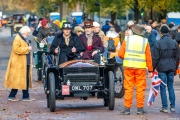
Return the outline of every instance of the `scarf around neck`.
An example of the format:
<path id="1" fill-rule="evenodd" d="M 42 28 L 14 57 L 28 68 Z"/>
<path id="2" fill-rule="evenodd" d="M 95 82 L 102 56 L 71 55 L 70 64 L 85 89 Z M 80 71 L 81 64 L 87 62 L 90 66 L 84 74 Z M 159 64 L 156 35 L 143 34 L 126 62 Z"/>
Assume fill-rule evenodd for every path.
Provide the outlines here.
<path id="1" fill-rule="evenodd" d="M 65 38 L 65 42 L 68 47 L 69 43 L 70 39 L 69 40 L 70 36 L 71 35 L 67 36 L 66 37 L 63 33 L 63 37 Z"/>

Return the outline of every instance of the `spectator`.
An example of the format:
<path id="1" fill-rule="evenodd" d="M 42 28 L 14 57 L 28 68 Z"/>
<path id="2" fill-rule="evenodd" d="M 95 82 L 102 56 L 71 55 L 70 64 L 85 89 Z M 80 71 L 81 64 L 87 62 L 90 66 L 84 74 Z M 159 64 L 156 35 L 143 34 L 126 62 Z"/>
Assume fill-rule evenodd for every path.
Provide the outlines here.
<path id="1" fill-rule="evenodd" d="M 109 24 L 110 28 L 114 28 L 114 22 L 110 21 Z"/>
<path id="2" fill-rule="evenodd" d="M 157 22 L 153 20 L 151 23 L 152 31 L 155 35 L 156 36 L 156 40 L 160 40 L 160 35 L 157 29 Z"/>
<path id="3" fill-rule="evenodd" d="M 146 30 L 147 23 L 146 22 L 142 22 L 143 31 L 145 32 L 144 36 L 142 37 L 147 38 L 148 38 L 148 34 L 149 34 Z"/>
<path id="4" fill-rule="evenodd" d="M 160 29 L 160 31 L 162 35 L 161 40 L 157 41 L 154 47 L 153 60 L 153 68 L 157 70 L 158 71 L 158 75 L 161 80 L 167 85 L 169 96 L 170 105 L 170 109 L 173 113 L 175 110 L 175 96 L 173 84 L 174 82 L 174 75 L 176 75 L 176 69 L 178 68 L 179 58 L 178 44 L 173 40 L 170 38 L 169 33 L 168 35 L 169 30 L 167 26 L 163 25 Z M 165 86 L 162 82 L 160 85 L 160 91 L 162 107 L 160 110 L 160 112 L 168 113 L 167 106 L 168 108 L 168 102 L 166 92 L 166 85 Z"/>
<path id="5" fill-rule="evenodd" d="M 114 23 L 114 27 L 116 32 L 120 34 L 121 32 L 121 27 L 119 26 L 117 21 L 115 19 Z"/>
<path id="6" fill-rule="evenodd" d="M 174 24 L 169 24 L 169 30 L 170 28 L 169 34 L 172 39 L 175 40 L 177 34 Z"/>
<path id="7" fill-rule="evenodd" d="M 28 46 L 27 39 L 31 31 L 29 27 L 28 26 L 24 26 L 20 29 L 19 33 L 16 36 L 13 42 L 13 44 L 10 58 L 7 69 L 5 77 L 5 81 L 4 86 L 12 89 L 11 90 L 11 91 L 8 98 L 9 101 L 18 101 L 21 99 L 16 98 L 16 95 L 18 91 L 18 89 L 22 89 L 23 95 L 22 97 L 23 101 L 32 101 L 36 99 L 30 98 L 28 88 L 32 88 L 32 66 L 31 53 L 32 47 L 30 46 Z"/>
<path id="8" fill-rule="evenodd" d="M 152 33 L 152 29 L 151 26 L 146 26 L 146 30 L 148 34 L 148 40 L 150 47 L 151 53 L 153 53 L 153 49 L 156 42 L 156 38 L 154 33 Z"/>
<path id="9" fill-rule="evenodd" d="M 107 19 L 106 22 L 104 26 L 102 26 L 102 30 L 106 36 L 107 31 L 110 29 L 109 22 Z"/>

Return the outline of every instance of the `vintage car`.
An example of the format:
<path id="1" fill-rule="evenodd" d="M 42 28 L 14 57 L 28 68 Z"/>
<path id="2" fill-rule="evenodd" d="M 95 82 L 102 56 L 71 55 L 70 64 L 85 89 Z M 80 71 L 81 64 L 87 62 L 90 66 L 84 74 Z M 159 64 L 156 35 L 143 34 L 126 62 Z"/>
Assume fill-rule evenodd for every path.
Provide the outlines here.
<path id="1" fill-rule="evenodd" d="M 38 41 L 37 37 L 34 37 L 34 41 L 36 42 L 38 50 L 37 52 L 33 52 L 33 56 L 35 60 L 35 64 L 34 68 L 38 69 L 37 70 L 37 80 L 41 80 L 40 81 L 42 80 L 43 64 L 43 63 L 46 61 L 42 59 L 46 58 L 44 56 L 45 54 L 48 50 L 47 44 L 46 46 L 44 43 L 38 42 Z"/>
<path id="2" fill-rule="evenodd" d="M 62 64 L 58 65 L 52 62 L 49 64 L 51 62 L 47 61 L 45 66 L 44 64 L 44 70 L 45 72 L 43 76 L 43 81 L 45 93 L 47 97 L 47 107 L 51 109 L 49 110 L 54 113 L 56 106 L 56 100 L 59 99 L 64 99 L 64 97 L 79 97 L 84 99 L 85 100 L 92 95 L 96 93 L 97 93 L 97 98 L 102 98 L 104 101 L 104 106 L 108 106 L 110 111 L 114 109 L 115 101 L 115 95 L 114 84 L 116 80 L 114 77 L 114 61 L 113 59 L 109 59 L 107 60 L 105 65 L 100 65 L 96 63 L 91 60 L 82 60 L 78 59 L 80 60 L 74 60 L 66 62 Z"/>
<path id="3" fill-rule="evenodd" d="M 13 37 L 13 34 L 18 33 L 22 26 L 23 28 L 24 24 L 24 19 L 23 18 L 24 14 L 22 13 L 17 13 L 12 15 L 13 19 L 11 25 L 9 25 L 11 28 L 11 37 Z"/>
<path id="4" fill-rule="evenodd" d="M 115 57 L 109 58 L 108 59 L 101 55 L 101 63 L 99 64 L 96 63 L 91 60 L 81 60 L 81 59 L 69 61 L 62 64 L 58 65 L 58 59 L 54 59 L 59 57 L 55 57 L 47 52 L 45 52 L 43 58 L 41 59 L 45 60 L 43 67 L 42 79 L 45 93 L 47 97 L 47 107 L 51 109 L 49 110 L 54 113 L 56 106 L 56 100 L 59 99 L 64 99 L 64 97 L 79 97 L 85 100 L 87 100 L 88 97 L 97 95 L 97 98 L 102 98 L 104 101 L 104 106 L 108 106 L 110 111 L 114 109 L 115 100 L 115 97 L 119 97 L 117 98 L 123 97 L 124 93 L 123 80 L 123 71 L 122 64 L 118 64 Z"/>
<path id="5" fill-rule="evenodd" d="M 42 42 L 39 42 L 40 40 L 39 41 L 37 37 L 34 37 L 34 41 L 36 42 L 38 51 L 37 52 L 33 52 L 34 60 L 35 58 L 35 63 L 34 68 L 38 69 L 37 70 L 37 80 L 41 81 L 42 79 L 43 73 L 42 75 L 43 71 L 43 67 L 46 60 L 47 59 L 49 58 L 46 58 L 46 55 L 48 52 L 50 45 L 51 44 L 54 37 L 48 36 L 46 38 L 46 43 L 48 44 L 44 44 L 44 42 L 40 41 Z"/>

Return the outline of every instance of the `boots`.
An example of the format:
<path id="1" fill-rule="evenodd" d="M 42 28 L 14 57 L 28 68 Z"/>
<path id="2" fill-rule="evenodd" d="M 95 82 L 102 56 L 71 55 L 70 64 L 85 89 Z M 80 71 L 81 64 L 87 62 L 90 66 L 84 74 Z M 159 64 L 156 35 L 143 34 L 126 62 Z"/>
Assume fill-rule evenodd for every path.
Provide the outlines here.
<path id="1" fill-rule="evenodd" d="M 125 108 L 124 109 L 122 112 L 119 113 L 122 115 L 130 115 L 130 108 L 123 107 Z"/>
<path id="2" fill-rule="evenodd" d="M 146 114 L 148 112 L 144 110 L 143 107 L 141 108 L 137 108 L 137 114 Z"/>

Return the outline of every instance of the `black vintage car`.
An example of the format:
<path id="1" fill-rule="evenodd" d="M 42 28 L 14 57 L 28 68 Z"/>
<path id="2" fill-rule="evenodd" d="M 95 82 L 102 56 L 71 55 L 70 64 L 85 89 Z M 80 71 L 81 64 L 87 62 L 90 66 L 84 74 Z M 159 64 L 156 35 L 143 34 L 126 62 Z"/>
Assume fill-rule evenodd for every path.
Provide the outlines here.
<path id="1" fill-rule="evenodd" d="M 115 101 L 115 88 L 114 84 L 118 81 L 114 77 L 114 70 L 115 66 L 114 61 L 116 59 L 112 58 L 114 59 L 109 59 L 107 60 L 105 65 L 100 65 L 90 60 L 74 60 L 66 62 L 60 65 L 52 64 L 48 64 L 44 65 L 44 73 L 43 78 L 44 89 L 47 96 L 47 107 L 51 109 L 49 110 L 54 113 L 56 106 L 56 100 L 59 99 L 64 99 L 64 97 L 79 97 L 84 99 L 85 101 L 89 97 L 95 95 L 95 93 L 97 94 L 97 98 L 102 98 L 104 101 L 104 106 L 108 106 L 110 111 L 114 109 Z M 48 59 L 46 63 L 50 63 L 48 61 Z M 50 59 L 52 58 L 51 56 Z"/>

